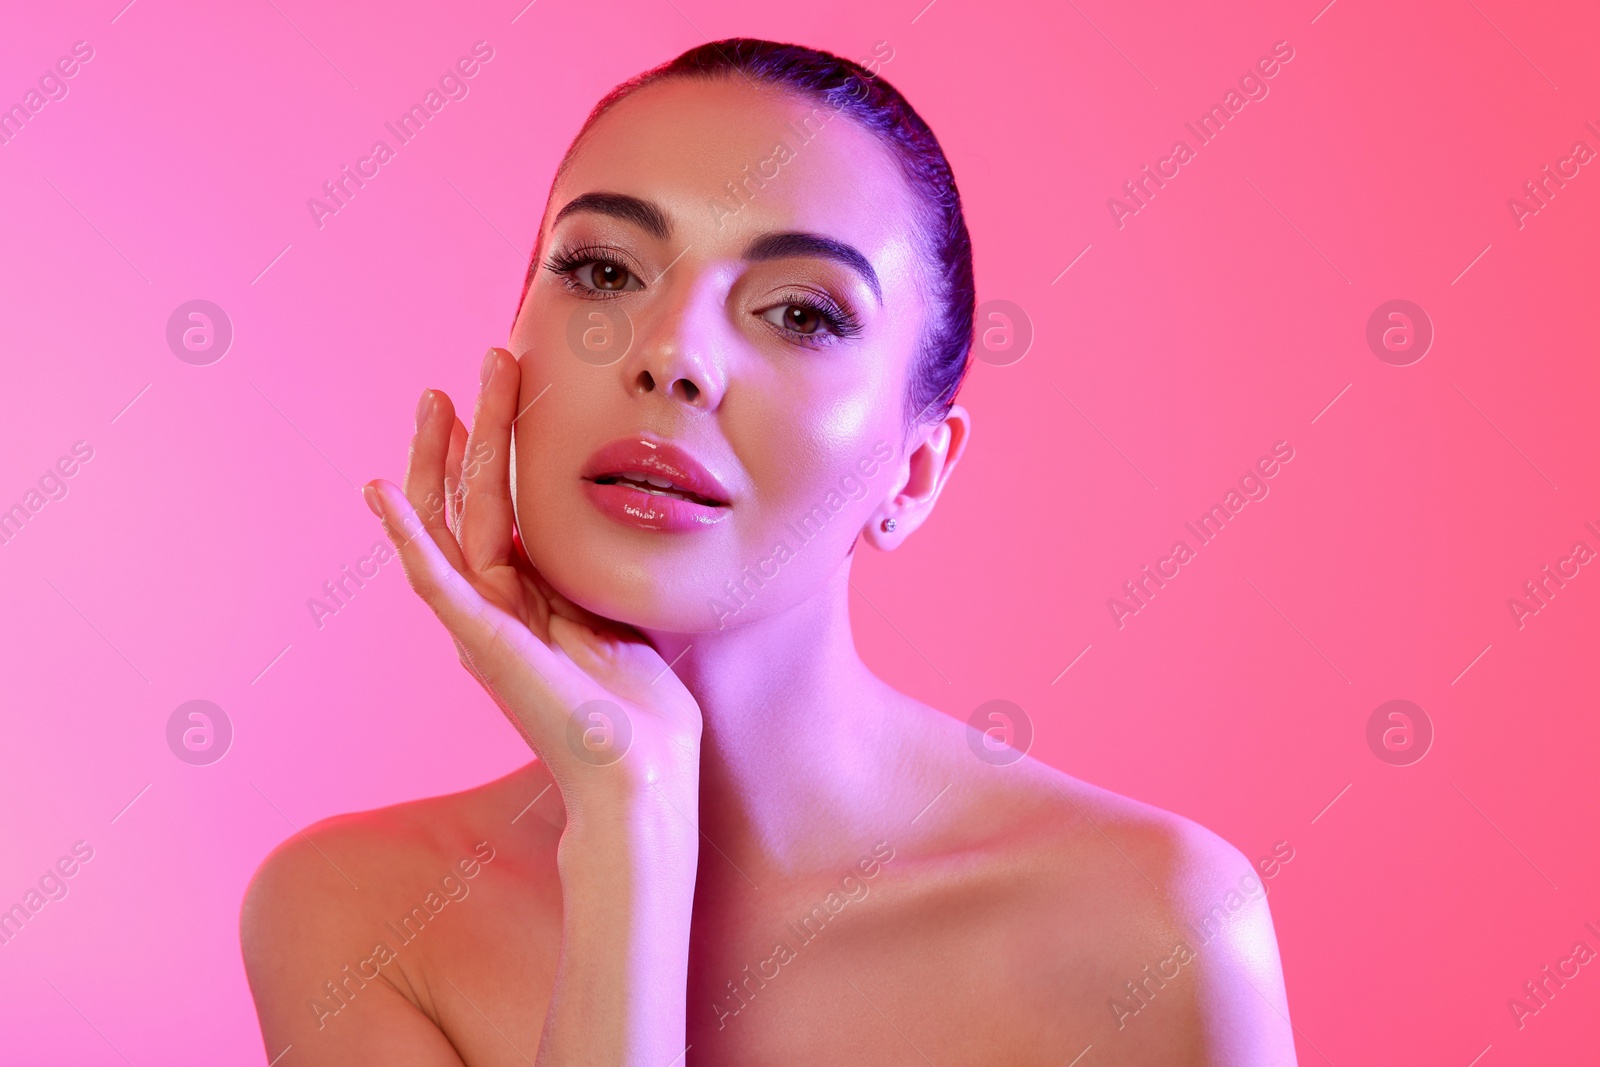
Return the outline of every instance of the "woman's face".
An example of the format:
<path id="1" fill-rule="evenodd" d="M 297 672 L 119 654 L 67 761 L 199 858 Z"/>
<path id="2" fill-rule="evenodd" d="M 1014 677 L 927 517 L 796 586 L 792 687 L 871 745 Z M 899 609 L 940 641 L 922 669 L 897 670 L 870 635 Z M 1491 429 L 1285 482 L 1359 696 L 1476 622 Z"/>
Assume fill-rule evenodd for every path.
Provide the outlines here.
<path id="1" fill-rule="evenodd" d="M 540 261 L 510 340 L 524 372 L 515 441 L 515 501 L 520 533 L 531 561 L 560 592 L 591 611 L 645 628 L 678 632 L 713 630 L 772 615 L 815 593 L 842 564 L 861 530 L 882 517 L 906 480 L 904 402 L 911 365 L 929 311 L 916 247 L 911 195 L 893 159 L 874 137 L 828 107 L 736 78 L 712 82 L 670 80 L 639 90 L 598 119 L 578 146 L 552 192 L 541 236 Z"/>

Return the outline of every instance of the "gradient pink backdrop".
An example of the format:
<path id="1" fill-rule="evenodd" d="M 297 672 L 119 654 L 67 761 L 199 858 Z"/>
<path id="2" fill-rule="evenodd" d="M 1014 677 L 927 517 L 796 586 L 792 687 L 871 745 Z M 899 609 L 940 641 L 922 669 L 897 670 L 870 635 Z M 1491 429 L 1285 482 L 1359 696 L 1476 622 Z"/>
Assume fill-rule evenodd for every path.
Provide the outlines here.
<path id="1" fill-rule="evenodd" d="M 976 246 L 980 297 L 1020 304 L 1037 334 L 1020 363 L 977 366 L 962 397 L 977 419 L 973 446 L 934 521 L 894 556 L 857 555 L 855 622 L 864 654 L 892 683 L 960 718 L 994 697 L 1017 701 L 1035 723 L 1035 755 L 1073 774 L 1198 819 L 1254 858 L 1286 839 L 1296 856 L 1270 884 L 1302 1064 L 1569 1063 L 1600 1045 L 1600 971 L 1589 966 L 1519 1032 L 1505 1001 L 1600 922 L 1596 760 L 1600 567 L 1589 566 L 1519 631 L 1506 601 L 1600 522 L 1595 304 L 1600 166 L 1589 165 L 1520 229 L 1506 202 L 1581 139 L 1600 150 L 1600 17 L 1576 2 L 1535 10 L 1503 0 L 1193 4 L 900 2 L 757 5 L 692 0 L 380 5 L 113 1 L 13 8 L 0 41 L 0 105 L 15 101 L 80 39 L 95 55 L 0 153 L 5 236 L 0 266 L 0 507 L 10 507 L 79 439 L 95 455 L 1 552 L 0 908 L 10 906 L 79 838 L 96 856 L 0 955 L 0 1059 L 7 1063 L 265 1063 L 236 943 L 237 906 L 252 869 L 277 841 L 323 816 L 472 786 L 529 758 L 393 564 L 319 631 L 305 602 L 380 535 L 354 486 L 400 473 L 416 395 L 427 384 L 469 398 L 484 346 L 503 342 L 553 166 L 591 104 L 617 81 L 702 41 L 736 34 L 798 41 L 859 58 L 886 40 L 895 54 L 882 71 L 928 118 L 954 161 Z M 1220 537 L 1119 631 L 1105 603 L 1279 439 L 1297 455 Z M 469 89 L 319 231 L 305 202 L 480 39 L 496 51 Z M 1120 230 L 1106 203 L 1280 40 L 1296 55 L 1227 129 Z M 1380 363 L 1364 340 L 1368 315 L 1391 297 L 1420 303 L 1437 329 L 1431 352 L 1407 368 Z M 1437 731 L 1426 759 L 1405 768 L 1379 762 L 1364 739 L 1372 709 L 1395 697 L 1419 703 Z M 237 332 L 227 357 L 207 367 L 176 360 L 163 336 L 172 309 L 195 297 L 219 303 Z M 179 762 L 164 739 L 172 709 L 196 697 L 219 703 L 236 729 L 227 757 L 205 768 Z"/>

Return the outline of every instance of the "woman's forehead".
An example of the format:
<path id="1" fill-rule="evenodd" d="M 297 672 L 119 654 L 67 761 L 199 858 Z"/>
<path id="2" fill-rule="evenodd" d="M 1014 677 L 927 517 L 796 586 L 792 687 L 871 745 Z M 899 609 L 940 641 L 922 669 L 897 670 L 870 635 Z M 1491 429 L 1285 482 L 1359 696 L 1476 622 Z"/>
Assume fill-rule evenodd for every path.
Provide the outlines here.
<path id="1" fill-rule="evenodd" d="M 758 232 L 796 230 L 825 234 L 860 248 L 875 264 L 886 268 L 912 250 L 915 218 L 909 189 L 892 154 L 874 135 L 839 111 L 793 92 L 753 86 L 736 76 L 711 80 L 675 78 L 654 83 L 625 98 L 597 120 L 574 149 L 551 200 L 551 220 L 572 198 L 598 191 L 626 194 L 657 204 L 685 240 L 745 239 Z"/>

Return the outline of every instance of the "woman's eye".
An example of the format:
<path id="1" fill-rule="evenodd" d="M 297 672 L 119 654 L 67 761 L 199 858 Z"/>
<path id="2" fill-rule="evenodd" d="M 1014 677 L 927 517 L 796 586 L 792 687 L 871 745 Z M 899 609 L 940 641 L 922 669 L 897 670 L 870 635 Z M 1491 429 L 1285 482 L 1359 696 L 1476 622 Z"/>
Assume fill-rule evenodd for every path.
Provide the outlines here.
<path id="1" fill-rule="evenodd" d="M 793 303 L 774 306 L 761 314 L 766 320 L 788 331 L 808 335 L 827 329 L 827 322 L 817 310 L 806 306 Z"/>
<path id="2" fill-rule="evenodd" d="M 630 291 L 643 288 L 641 283 L 629 270 L 616 264 L 602 261 L 591 261 L 577 267 L 573 273 L 578 282 L 596 290 L 610 292 Z"/>

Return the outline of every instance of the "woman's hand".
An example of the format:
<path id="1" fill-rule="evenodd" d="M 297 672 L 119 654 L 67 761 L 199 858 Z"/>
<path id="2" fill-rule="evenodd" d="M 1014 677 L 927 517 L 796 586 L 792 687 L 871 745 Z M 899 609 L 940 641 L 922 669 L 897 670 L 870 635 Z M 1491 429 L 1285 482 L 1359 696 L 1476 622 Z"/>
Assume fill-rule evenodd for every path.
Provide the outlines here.
<path id="1" fill-rule="evenodd" d="M 602 820 L 665 800 L 696 828 L 701 717 L 696 701 L 653 648 L 636 631 L 577 607 L 550 587 L 531 565 L 516 534 L 510 470 L 513 425 L 519 415 L 520 366 L 508 351 L 492 347 L 482 365 L 480 390 L 470 436 L 443 392 L 425 391 L 418 406 L 404 492 L 380 478 L 362 490 L 399 552 L 408 581 L 449 630 L 464 666 L 477 677 L 550 771 L 561 792 L 569 821 L 593 816 Z"/>
<path id="2" fill-rule="evenodd" d="M 698 781 L 701 714 L 693 697 L 639 633 L 579 608 L 553 590 L 532 567 L 516 534 L 510 473 L 512 430 L 519 414 L 520 366 L 508 351 L 490 348 L 482 368 L 480 393 L 470 436 L 444 394 L 428 390 L 420 401 L 404 492 L 379 479 L 362 490 L 400 554 L 409 583 L 438 616 L 455 641 L 462 663 L 479 679 L 551 772 L 568 814 L 557 855 L 562 897 L 562 948 L 538 1051 L 538 1063 L 666 1064 L 684 1048 L 687 966 L 698 844 Z"/>

